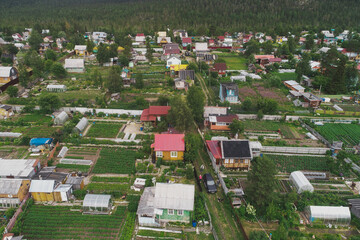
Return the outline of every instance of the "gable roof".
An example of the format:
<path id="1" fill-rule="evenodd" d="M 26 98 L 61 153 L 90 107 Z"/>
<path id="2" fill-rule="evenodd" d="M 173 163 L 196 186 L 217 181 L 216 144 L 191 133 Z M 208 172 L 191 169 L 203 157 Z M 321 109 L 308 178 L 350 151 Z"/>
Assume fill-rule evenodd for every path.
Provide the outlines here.
<path id="1" fill-rule="evenodd" d="M 87 47 L 86 45 L 75 45 L 74 50 L 84 51 L 88 48 Z"/>
<path id="2" fill-rule="evenodd" d="M 179 73 L 179 78 L 182 80 L 188 80 L 188 78 L 191 80 L 195 80 L 195 71 L 193 70 L 180 70 Z"/>
<path id="3" fill-rule="evenodd" d="M 155 190 L 155 195 L 154 204 L 155 208 L 164 209 L 171 209 L 182 210 L 193 211 L 194 209 L 195 186 L 187 184 L 176 184 L 160 183 L 156 183 Z"/>
<path id="4" fill-rule="evenodd" d="M 159 116 L 163 115 L 167 115 L 169 110 L 171 109 L 171 106 L 150 106 L 149 109 L 149 114 L 151 115 L 155 115 Z"/>
<path id="5" fill-rule="evenodd" d="M 239 92 L 238 85 L 234 83 L 223 83 L 221 84 L 222 86 L 222 93 L 224 97 L 227 97 L 227 90 L 233 90 L 235 91 L 235 95 L 238 96 Z"/>
<path id="6" fill-rule="evenodd" d="M 15 195 L 18 193 L 23 180 L 19 179 L 13 179 L 1 178 L 0 181 L 0 194 L 8 194 Z"/>
<path id="7" fill-rule="evenodd" d="M 215 159 L 221 159 L 222 157 L 220 143 L 220 141 L 213 141 L 207 140 L 206 143 L 209 150 L 213 155 Z"/>
<path id="8" fill-rule="evenodd" d="M 0 66 L 0 77 L 10 77 L 10 75 L 12 67 L 4 67 Z"/>
<path id="9" fill-rule="evenodd" d="M 31 183 L 29 191 L 30 193 L 33 192 L 39 192 L 48 193 L 53 192 L 55 184 L 55 181 L 53 180 L 32 180 Z"/>
<path id="10" fill-rule="evenodd" d="M 228 68 L 227 67 L 226 63 L 215 63 L 213 68 L 217 71 L 224 71 Z"/>
<path id="11" fill-rule="evenodd" d="M 267 59 L 271 59 L 276 57 L 273 55 L 254 55 L 255 60 L 259 60 L 260 59 L 262 60 Z"/>
<path id="12" fill-rule="evenodd" d="M 151 122 L 156 121 L 156 116 L 152 115 L 149 114 L 149 109 L 144 109 L 139 120 L 144 122 L 153 121 Z"/>
<path id="13" fill-rule="evenodd" d="M 218 122 L 229 123 L 233 123 L 231 122 L 235 119 L 238 119 L 238 116 L 234 114 L 235 115 L 228 115 L 216 116 L 217 123 Z"/>
<path id="14" fill-rule="evenodd" d="M 248 140 L 226 140 L 222 141 L 221 140 L 221 144 L 222 154 L 223 158 L 252 158 L 252 154 L 250 149 L 250 145 Z"/>
<path id="15" fill-rule="evenodd" d="M 154 144 L 152 144 L 152 147 L 154 147 L 154 151 L 184 151 L 185 149 L 185 144 L 184 140 L 185 136 L 184 134 L 156 134 Z"/>
<path id="16" fill-rule="evenodd" d="M 227 107 L 210 106 L 205 106 L 204 108 L 204 112 L 203 116 L 206 118 L 207 117 L 209 117 L 209 115 L 226 115 L 227 113 Z"/>
<path id="17" fill-rule="evenodd" d="M 192 43 L 192 39 L 189 37 L 186 37 L 182 38 L 182 43 Z"/>

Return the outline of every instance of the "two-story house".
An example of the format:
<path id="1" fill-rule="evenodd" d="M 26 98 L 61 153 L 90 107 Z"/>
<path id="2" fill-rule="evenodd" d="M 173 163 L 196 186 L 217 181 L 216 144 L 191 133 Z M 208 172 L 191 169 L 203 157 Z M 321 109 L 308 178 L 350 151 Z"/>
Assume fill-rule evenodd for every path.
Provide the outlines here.
<path id="1" fill-rule="evenodd" d="M 216 165 L 226 167 L 224 168 L 232 169 L 249 170 L 251 165 L 251 161 L 253 157 L 253 152 L 249 140 L 243 140 L 233 139 L 235 140 L 206 141 L 208 152 L 211 159 Z"/>
<path id="2" fill-rule="evenodd" d="M 221 85 L 220 83 L 220 88 L 219 95 L 221 102 L 223 102 L 227 101 L 231 103 L 238 103 L 238 96 L 239 92 L 238 85 L 235 83 L 222 83 Z"/>
<path id="3" fill-rule="evenodd" d="M 160 157 L 162 160 L 169 161 L 182 161 L 184 158 L 185 144 L 185 140 L 184 142 L 185 135 L 183 134 L 155 134 L 155 140 L 153 144 L 151 146 L 153 154 L 153 160 L 158 160 Z"/>
<path id="4" fill-rule="evenodd" d="M 155 187 L 146 187 L 140 199 L 137 211 L 138 221 L 140 226 L 148 226 L 165 227 L 168 222 L 190 223 L 191 219 L 191 214 L 194 209 L 195 185 L 185 184 L 156 183 Z"/>
<path id="5" fill-rule="evenodd" d="M 0 66 L 0 84 L 5 84 L 11 81 L 17 80 L 18 78 L 18 72 L 16 68 L 12 67 L 4 67 Z"/>
<path id="6" fill-rule="evenodd" d="M 87 46 L 85 45 L 75 45 L 74 50 L 76 55 L 79 56 L 87 56 L 88 54 L 87 50 Z"/>

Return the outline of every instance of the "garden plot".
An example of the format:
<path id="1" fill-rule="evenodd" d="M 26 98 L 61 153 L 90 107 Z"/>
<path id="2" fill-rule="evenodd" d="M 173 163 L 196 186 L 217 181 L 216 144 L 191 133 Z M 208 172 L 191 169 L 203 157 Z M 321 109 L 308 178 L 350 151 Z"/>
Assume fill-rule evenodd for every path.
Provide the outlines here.
<path id="1" fill-rule="evenodd" d="M 290 173 L 294 171 L 301 170 L 323 171 L 328 171 L 329 169 L 327 163 L 327 158 L 322 156 L 317 157 L 315 156 L 299 156 L 291 155 L 293 156 L 285 155 L 273 155 L 267 154 L 266 157 L 267 157 L 274 161 L 275 164 L 278 170 L 278 171 L 283 172 Z"/>
<path id="2" fill-rule="evenodd" d="M 128 174 L 135 172 L 135 161 L 137 157 L 137 152 L 121 148 L 103 148 L 100 152 L 100 156 L 94 168 L 93 173 L 99 173 L 97 174 L 105 173 Z"/>
<path id="3" fill-rule="evenodd" d="M 30 240 L 33 239 L 118 239 L 118 237 L 121 233 L 121 228 L 124 223 L 124 219 L 126 215 L 126 208 L 118 206 L 115 212 L 110 215 L 82 215 L 82 213 L 77 211 L 70 211 L 71 207 L 67 206 L 54 206 L 32 205 L 25 215 L 21 234 L 25 236 L 25 238 Z"/>
<path id="4" fill-rule="evenodd" d="M 245 121 L 244 122 L 245 132 L 249 135 L 255 135 L 253 136 L 260 135 L 265 135 L 263 136 L 270 135 L 266 137 L 273 138 L 278 138 L 279 135 L 281 135 L 286 139 L 302 139 L 304 135 L 299 132 L 302 129 L 301 126 L 296 126 L 295 124 L 278 122 L 274 121 L 261 121 L 251 120 L 247 120 Z"/>
<path id="5" fill-rule="evenodd" d="M 350 147 L 359 144 L 360 140 L 360 125 L 356 124 L 346 124 L 330 123 L 326 123 L 322 126 L 316 126 L 315 129 L 317 131 L 326 139 L 331 142 L 334 141 L 342 141 L 346 146 Z"/>
<path id="6" fill-rule="evenodd" d="M 123 124 L 119 123 L 100 122 L 96 122 L 92 124 L 86 135 L 86 137 L 105 138 L 116 138 L 121 128 L 122 128 Z"/>

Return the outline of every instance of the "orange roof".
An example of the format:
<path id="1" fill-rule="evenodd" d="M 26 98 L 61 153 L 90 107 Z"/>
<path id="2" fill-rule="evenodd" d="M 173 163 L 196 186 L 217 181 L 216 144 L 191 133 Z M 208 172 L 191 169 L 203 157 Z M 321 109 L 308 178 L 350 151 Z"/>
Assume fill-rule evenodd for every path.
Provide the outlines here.
<path id="1" fill-rule="evenodd" d="M 171 106 L 150 106 L 149 109 L 149 115 L 157 115 L 155 116 L 167 115 L 169 110 L 171 109 Z"/>

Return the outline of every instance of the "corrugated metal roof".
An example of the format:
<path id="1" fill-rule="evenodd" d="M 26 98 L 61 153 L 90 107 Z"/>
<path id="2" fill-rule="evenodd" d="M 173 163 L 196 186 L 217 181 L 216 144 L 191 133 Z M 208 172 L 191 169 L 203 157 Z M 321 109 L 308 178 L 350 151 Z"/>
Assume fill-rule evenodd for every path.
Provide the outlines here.
<path id="1" fill-rule="evenodd" d="M 34 170 L 35 164 L 37 160 L 35 159 L 0 159 L 0 176 L 14 176 L 15 178 L 24 177 L 22 178 L 29 177 L 30 177 L 30 175 Z"/>
<path id="2" fill-rule="evenodd" d="M 0 77 L 10 77 L 10 74 L 12 67 L 0 67 Z"/>
<path id="3" fill-rule="evenodd" d="M 195 187 L 194 185 L 182 184 L 157 183 L 155 188 L 155 192 L 154 207 L 161 209 L 170 209 L 183 210 L 194 211 L 194 201 Z"/>
<path id="4" fill-rule="evenodd" d="M 8 194 L 15 195 L 18 193 L 23 180 L 19 179 L 0 179 L 0 194 Z"/>
<path id="5" fill-rule="evenodd" d="M 38 192 L 49 193 L 53 192 L 55 184 L 55 181 L 53 180 L 32 180 L 31 183 L 30 187 L 29 192 Z"/>

